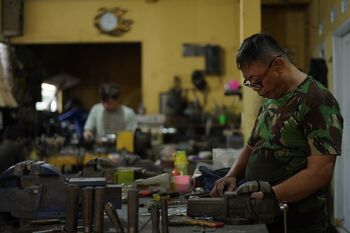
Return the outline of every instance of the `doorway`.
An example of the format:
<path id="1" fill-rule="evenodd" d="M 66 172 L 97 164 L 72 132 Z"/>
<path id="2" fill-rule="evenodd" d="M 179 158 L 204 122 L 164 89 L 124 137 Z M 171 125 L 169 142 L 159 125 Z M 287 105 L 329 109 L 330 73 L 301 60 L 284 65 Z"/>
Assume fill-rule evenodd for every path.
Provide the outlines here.
<path id="1" fill-rule="evenodd" d="M 75 98 L 79 99 L 83 106 L 88 109 L 94 104 L 100 101 L 98 90 L 103 83 L 110 82 L 114 82 L 120 85 L 121 89 L 121 99 L 124 104 L 136 110 L 138 105 L 142 102 L 141 87 L 141 43 L 92 43 L 88 44 L 51 44 L 29 45 L 16 45 L 17 56 L 20 56 L 25 66 L 30 68 L 31 73 L 38 72 L 40 81 L 55 84 L 62 93 L 62 105 L 71 98 Z M 29 63 L 34 61 L 34 64 Z"/>
<path id="2" fill-rule="evenodd" d="M 350 108 L 350 94 L 349 90 L 350 84 L 350 80 L 348 76 L 350 72 L 350 18 L 338 29 L 335 32 L 333 36 L 334 80 L 334 92 L 339 102 L 342 112 L 344 120 L 344 126 L 342 146 L 342 155 L 337 160 L 334 181 L 334 215 L 336 224 L 338 225 L 346 232 L 350 232 L 350 184 L 349 180 L 350 174 L 350 170 L 348 167 L 350 164 Z"/>

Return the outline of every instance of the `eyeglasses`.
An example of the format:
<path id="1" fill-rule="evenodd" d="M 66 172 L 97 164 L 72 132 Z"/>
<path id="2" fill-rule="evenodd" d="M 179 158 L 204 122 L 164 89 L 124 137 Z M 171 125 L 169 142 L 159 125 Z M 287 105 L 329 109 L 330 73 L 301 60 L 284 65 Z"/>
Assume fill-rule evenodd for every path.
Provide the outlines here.
<path id="1" fill-rule="evenodd" d="M 261 89 L 263 87 L 262 82 L 265 78 L 269 71 L 273 63 L 277 58 L 282 57 L 282 55 L 277 55 L 279 56 L 276 56 L 272 59 L 263 75 L 261 75 L 261 78 L 257 81 L 252 82 L 251 79 L 251 78 L 255 76 L 251 76 L 248 81 L 248 79 L 246 79 L 244 80 L 243 85 L 250 88 L 257 89 Z"/>

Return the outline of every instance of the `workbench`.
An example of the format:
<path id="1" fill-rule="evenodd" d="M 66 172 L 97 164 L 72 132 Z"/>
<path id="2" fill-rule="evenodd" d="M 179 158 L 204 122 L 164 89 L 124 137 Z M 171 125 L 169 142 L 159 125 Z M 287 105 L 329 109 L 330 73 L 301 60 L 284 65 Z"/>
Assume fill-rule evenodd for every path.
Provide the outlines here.
<path id="1" fill-rule="evenodd" d="M 268 233 L 267 229 L 266 229 L 265 225 L 261 224 L 257 224 L 253 225 L 226 225 L 221 228 L 207 228 L 199 226 L 169 226 L 169 233 L 175 233 L 179 232 L 184 233 L 189 233 L 198 232 L 203 233 L 207 232 L 209 233 L 213 232 L 218 233 Z M 150 216 L 146 207 L 139 207 L 139 213 L 138 232 L 151 233 L 152 231 Z M 126 233 L 127 231 L 127 205 L 123 204 L 121 209 L 117 209 L 118 214 Z M 110 223 L 107 216 L 105 216 L 105 232 L 115 232 L 114 227 Z M 149 199 L 140 198 L 139 203 L 146 203 Z M 159 228 L 161 232 L 161 220 L 160 222 Z"/>

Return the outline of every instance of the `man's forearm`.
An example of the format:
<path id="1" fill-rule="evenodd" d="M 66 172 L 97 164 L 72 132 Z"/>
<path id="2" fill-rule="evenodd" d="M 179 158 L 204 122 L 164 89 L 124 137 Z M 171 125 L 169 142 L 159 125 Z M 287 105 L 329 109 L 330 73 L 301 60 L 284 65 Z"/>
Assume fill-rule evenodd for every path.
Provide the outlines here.
<path id="1" fill-rule="evenodd" d="M 227 174 L 226 176 L 236 177 L 241 175 L 244 174 L 249 158 L 250 155 L 252 150 L 250 146 L 248 145 L 246 145 L 241 152 L 237 158 L 234 162 L 231 168 Z"/>
<path id="2" fill-rule="evenodd" d="M 285 181 L 273 187 L 275 193 L 277 198 L 281 202 L 283 201 L 288 202 L 295 202 L 304 199 L 308 197 L 326 185 L 331 181 L 335 163 L 335 157 L 326 155 L 322 155 L 318 157 L 313 156 L 314 158 L 308 160 L 308 167 Z M 319 161 L 321 159 L 324 161 Z"/>

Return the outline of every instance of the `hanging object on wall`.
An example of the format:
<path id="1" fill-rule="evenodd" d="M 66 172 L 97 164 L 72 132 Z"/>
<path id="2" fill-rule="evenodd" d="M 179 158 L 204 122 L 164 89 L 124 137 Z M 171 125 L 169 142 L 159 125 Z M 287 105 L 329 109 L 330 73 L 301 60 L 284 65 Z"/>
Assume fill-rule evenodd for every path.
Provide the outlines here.
<path id="1" fill-rule="evenodd" d="M 184 57 L 197 56 L 204 56 L 205 60 L 205 74 L 208 75 L 221 75 L 221 65 L 222 61 L 221 56 L 222 50 L 220 46 L 218 45 L 206 45 L 204 46 L 195 44 L 191 44 L 185 43 L 187 44 L 183 44 L 182 52 Z"/>
<path id="2" fill-rule="evenodd" d="M 0 34 L 7 37 L 8 36 L 18 36 L 22 35 L 23 31 L 23 10 L 24 0 L 3 0 L 1 1 L 0 2 L 0 19 L 1 23 L 0 28 Z"/>
<path id="3" fill-rule="evenodd" d="M 333 8 L 330 13 L 330 20 L 332 23 L 336 21 L 338 14 L 338 12 L 337 7 L 333 7 Z"/>
<path id="4" fill-rule="evenodd" d="M 342 0 L 341 3 L 341 12 L 344 13 L 345 13 L 348 7 L 348 1 L 350 0 Z"/>
<path id="5" fill-rule="evenodd" d="M 207 85 L 205 78 L 205 72 L 200 70 L 195 70 L 192 74 L 192 82 L 196 89 L 200 91 L 204 91 L 206 89 Z"/>
<path id="6" fill-rule="evenodd" d="M 131 30 L 131 25 L 133 21 L 129 19 L 124 19 L 123 17 L 126 13 L 128 11 L 117 7 L 110 9 L 102 8 L 98 10 L 98 13 L 95 18 L 94 23 L 97 28 L 101 33 L 106 34 L 113 36 L 120 36 L 125 33 Z"/>
<path id="7" fill-rule="evenodd" d="M 206 74 L 213 75 L 220 75 L 221 73 L 221 50 L 220 46 L 214 45 L 207 45 L 205 48 L 205 66 Z"/>

